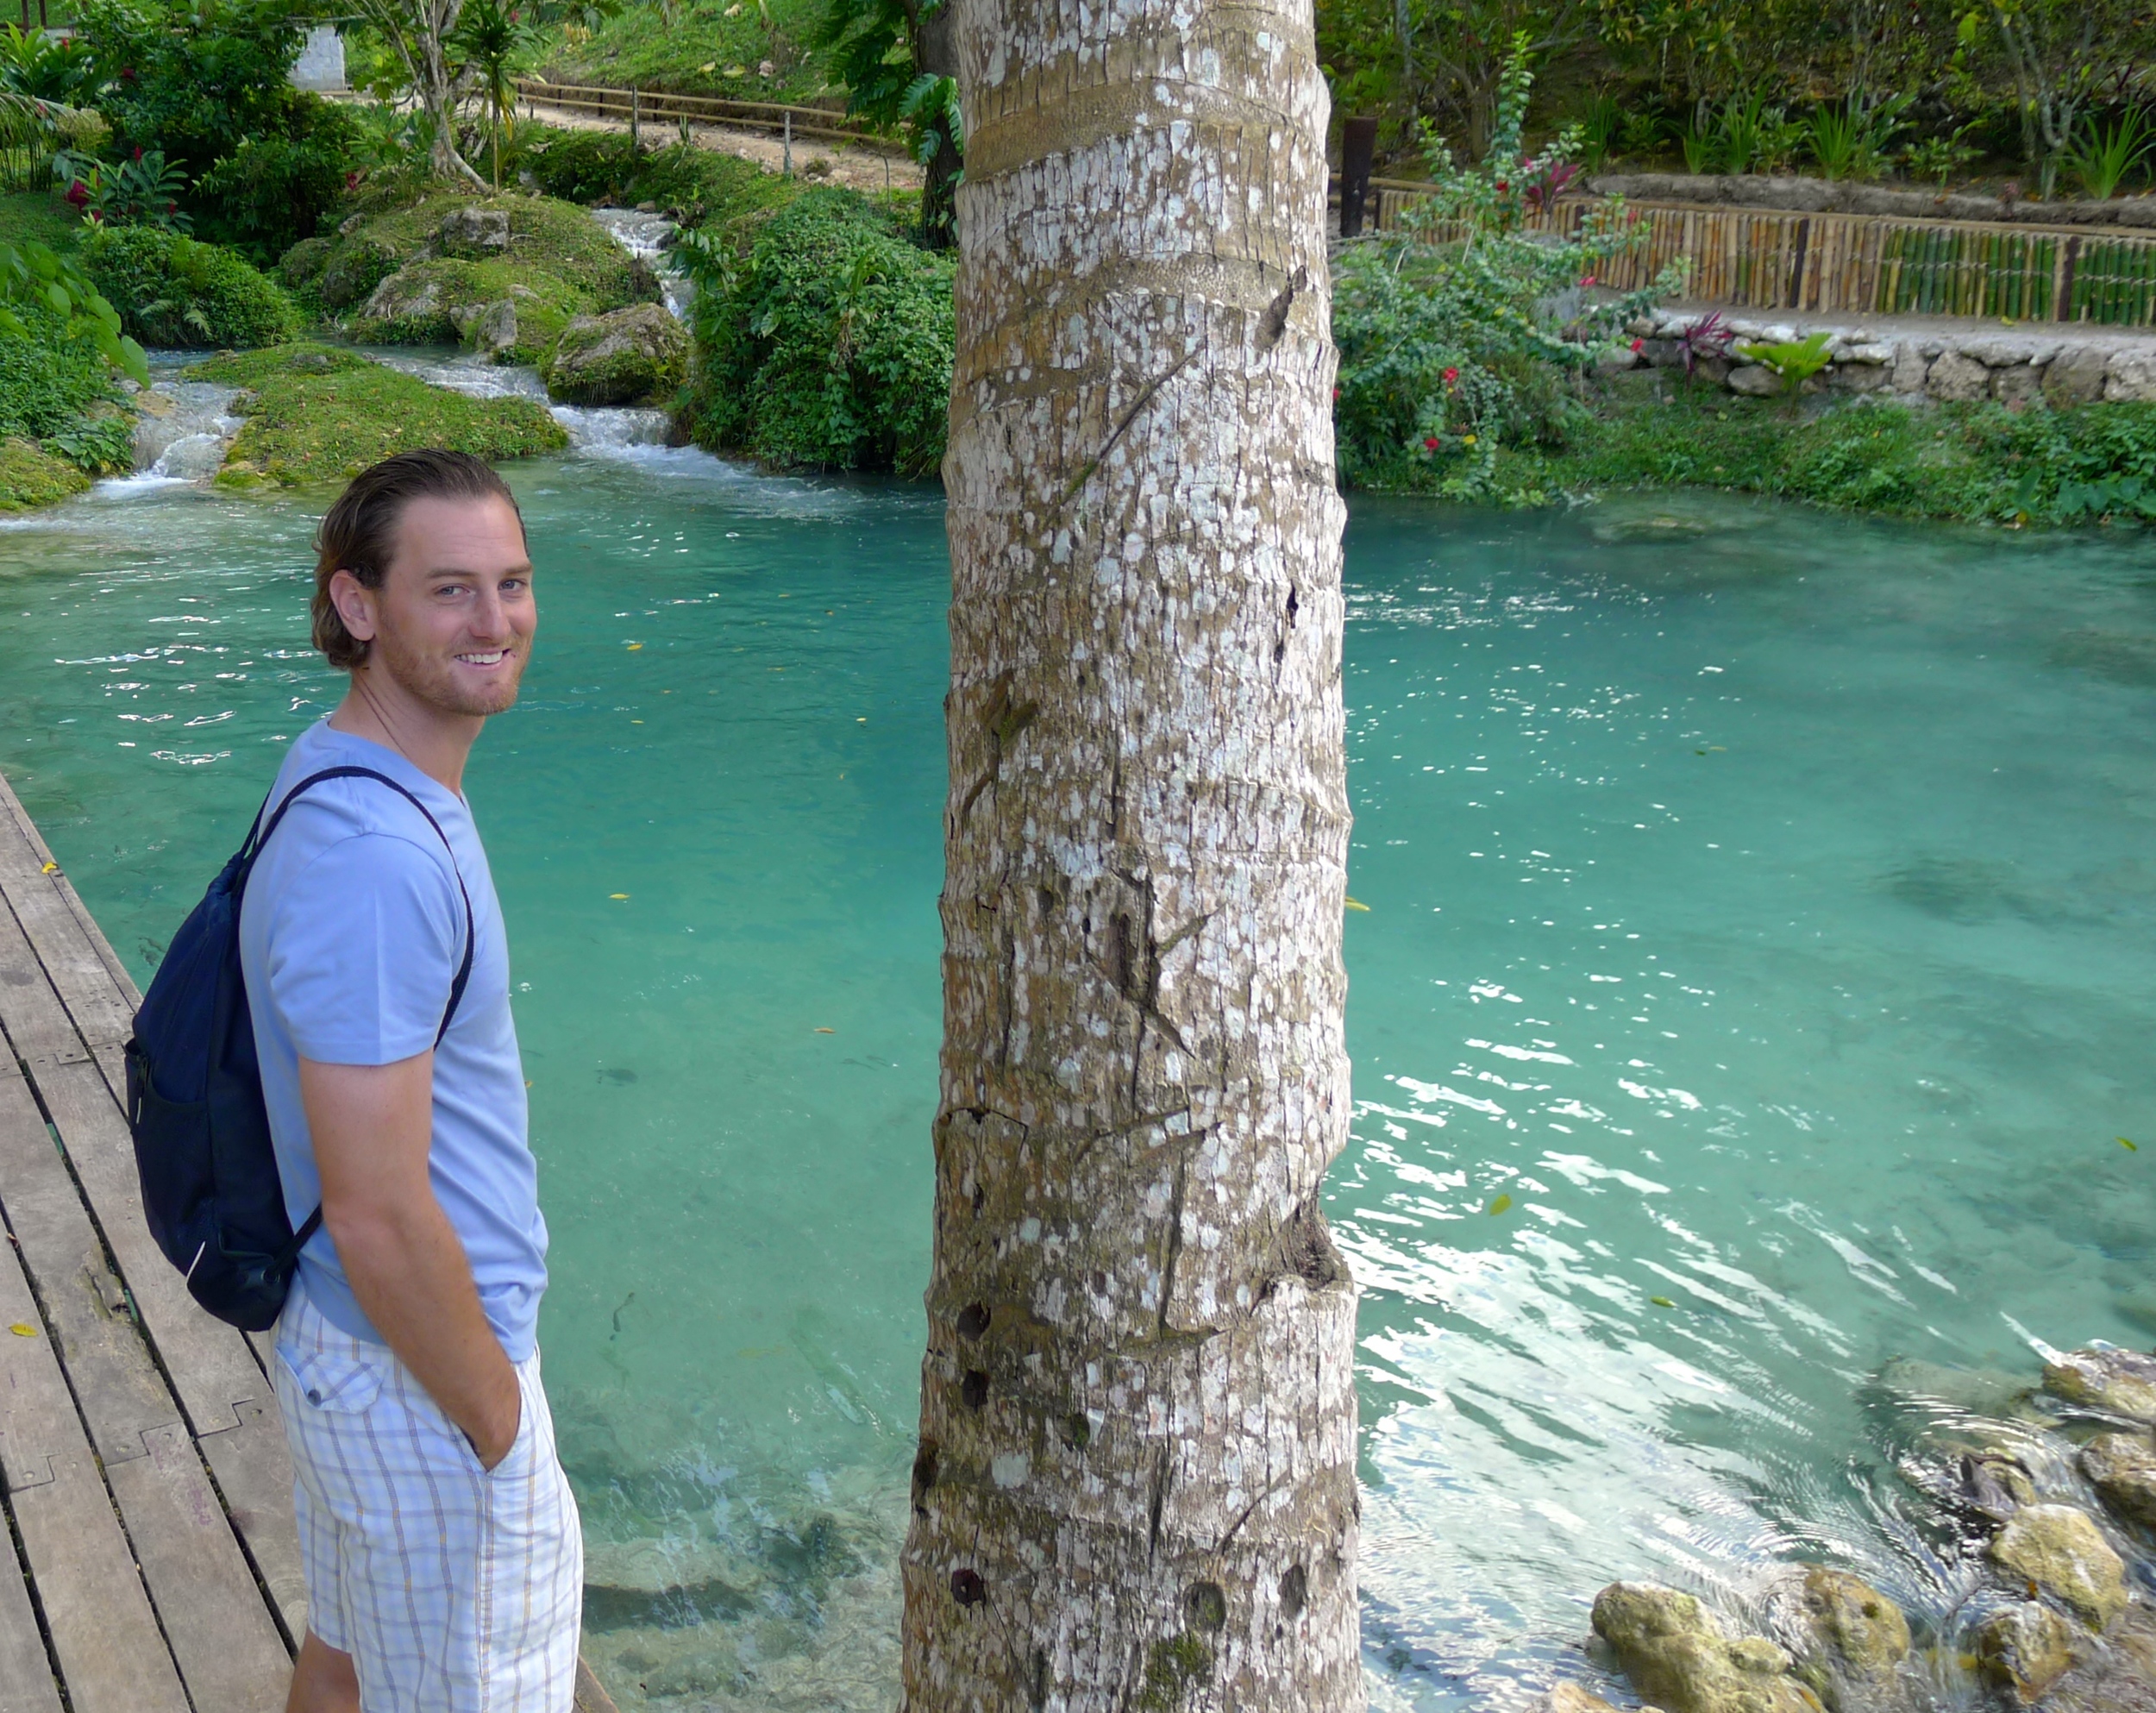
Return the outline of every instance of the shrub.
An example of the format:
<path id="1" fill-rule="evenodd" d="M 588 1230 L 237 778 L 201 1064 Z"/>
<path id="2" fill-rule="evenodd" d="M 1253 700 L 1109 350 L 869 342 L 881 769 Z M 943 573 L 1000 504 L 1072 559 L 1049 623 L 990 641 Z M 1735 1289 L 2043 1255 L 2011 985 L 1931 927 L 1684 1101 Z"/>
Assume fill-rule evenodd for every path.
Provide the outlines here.
<path id="1" fill-rule="evenodd" d="M 16 436 L 36 439 L 66 430 L 95 405 L 112 395 L 112 373 L 93 344 L 85 339 L 70 337 L 60 318 L 49 311 L 25 305 L 16 307 L 24 331 L 16 335 L 0 329 L 0 436 Z"/>
<path id="2" fill-rule="evenodd" d="M 697 357 L 689 418 L 693 436 L 706 447 L 746 453 L 769 466 L 790 468 L 887 468 L 911 477 L 931 474 L 942 461 L 955 346 L 951 264 L 899 237 L 863 198 L 842 189 L 810 190 L 761 225 L 743 260 L 717 238 L 693 233 L 680 253 L 699 288 L 693 314 Z"/>
<path id="3" fill-rule="evenodd" d="M 204 231 L 246 250 L 260 266 L 317 232 L 323 216 L 346 191 L 348 171 L 358 144 L 358 128 L 348 110 L 310 94 L 298 93 L 283 111 L 284 129 L 247 136 L 204 174 L 195 191 Z"/>
<path id="4" fill-rule="evenodd" d="M 1501 445 L 1561 444 L 1583 414 L 1564 383 L 1617 346 L 1625 323 L 1677 281 L 1672 274 L 1643 292 L 1591 299 L 1598 269 L 1636 242 L 1620 203 L 1605 204 L 1570 241 L 1523 229 L 1531 213 L 1569 176 L 1570 133 L 1537 160 L 1525 155 L 1520 137 L 1531 80 L 1519 44 L 1507 61 L 1493 145 L 1477 167 L 1460 169 L 1434 136 L 1425 141 L 1437 193 L 1424 204 L 1418 227 L 1350 248 L 1334 286 L 1333 334 L 1340 355 L 1335 437 L 1344 484 L 1428 489 L 1458 499 L 1526 498 L 1503 486 L 1498 455 Z"/>
<path id="5" fill-rule="evenodd" d="M 259 347 L 293 337 L 299 328 L 297 312 L 281 289 L 234 251 L 144 227 L 95 233 L 85 246 L 85 265 L 91 278 L 120 312 L 128 332 L 146 342 L 188 348 Z"/>

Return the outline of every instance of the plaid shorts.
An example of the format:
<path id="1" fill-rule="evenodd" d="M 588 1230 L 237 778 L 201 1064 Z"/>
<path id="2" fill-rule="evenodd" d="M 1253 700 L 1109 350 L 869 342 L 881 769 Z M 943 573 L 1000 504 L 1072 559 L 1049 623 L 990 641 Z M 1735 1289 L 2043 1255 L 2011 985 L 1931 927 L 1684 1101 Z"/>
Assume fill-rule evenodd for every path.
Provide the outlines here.
<path id="1" fill-rule="evenodd" d="M 296 1468 L 296 1507 L 311 1632 L 354 1660 L 365 1713 L 571 1713 L 580 1622 L 583 1557 L 578 1509 L 559 1462 L 536 1353 L 517 1366 L 523 1417 L 511 1451 L 491 1472 L 411 1371 L 385 1346 L 358 1340 L 326 1321 L 296 1283 L 277 1327 L 276 1390 Z"/>

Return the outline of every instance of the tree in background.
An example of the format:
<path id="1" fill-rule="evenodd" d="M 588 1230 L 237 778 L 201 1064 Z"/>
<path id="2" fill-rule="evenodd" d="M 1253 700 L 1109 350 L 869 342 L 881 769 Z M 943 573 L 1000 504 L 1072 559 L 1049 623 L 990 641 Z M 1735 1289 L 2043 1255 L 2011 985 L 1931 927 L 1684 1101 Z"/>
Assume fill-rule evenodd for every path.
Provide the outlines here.
<path id="1" fill-rule="evenodd" d="M 452 41 L 464 8 L 464 0 L 356 0 L 356 10 L 391 48 L 404 73 L 404 85 L 417 96 L 429 123 L 429 166 L 434 176 L 485 190 L 487 183 L 464 159 L 457 146 L 458 95 Z"/>
<path id="2" fill-rule="evenodd" d="M 1977 54 L 1990 47 L 2002 58 L 2011 79 L 2025 161 L 2046 198 L 2053 187 L 2061 158 L 2074 142 L 2082 115 L 2108 91 L 2132 89 L 2156 58 L 2156 16 L 2140 0 L 1988 0 L 1960 18 L 1959 38 L 1964 49 Z"/>
<path id="3" fill-rule="evenodd" d="M 1321 1212 L 1322 1181 L 1351 1119 L 1341 945 L 1347 829 L 1341 690 L 1340 502 L 1332 476 L 1324 90 L 1306 0 L 1197 0 L 1180 9 L 1071 8 L 1056 0 L 956 0 L 968 169 L 959 195 L 956 361 L 945 474 L 953 568 L 941 1083 L 929 1340 L 905 1574 L 904 1697 L 910 1713 L 1033 1708 L 1335 1713 L 1363 1704 L 1357 1618 L 1355 1292 Z"/>
<path id="4" fill-rule="evenodd" d="M 180 198 L 200 235 L 241 247 L 265 262 L 314 231 L 320 218 L 342 194 L 355 127 L 347 110 L 291 86 L 287 77 L 302 44 L 303 0 L 84 0 L 77 10 L 93 63 L 97 105 L 110 122 L 120 154 L 159 154 L 191 189 Z"/>
<path id="5" fill-rule="evenodd" d="M 517 10 L 502 6 L 499 0 L 467 0 L 449 41 L 469 72 L 475 78 L 486 115 L 492 149 L 493 187 L 501 188 L 502 147 L 505 135 L 514 130 L 515 66 L 535 43 L 538 33 Z"/>
<path id="6" fill-rule="evenodd" d="M 932 248 L 948 248 L 955 240 L 955 198 L 963 170 L 963 134 L 958 110 L 952 0 L 833 0 L 814 41 L 834 78 L 848 90 L 848 111 L 880 125 L 906 127 L 924 171 L 922 210 L 923 238 Z"/>

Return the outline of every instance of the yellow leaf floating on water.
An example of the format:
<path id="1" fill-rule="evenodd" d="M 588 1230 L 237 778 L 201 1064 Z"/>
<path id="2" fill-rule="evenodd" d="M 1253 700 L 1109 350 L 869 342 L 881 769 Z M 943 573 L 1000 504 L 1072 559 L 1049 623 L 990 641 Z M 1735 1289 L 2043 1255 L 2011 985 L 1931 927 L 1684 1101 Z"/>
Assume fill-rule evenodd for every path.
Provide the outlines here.
<path id="1" fill-rule="evenodd" d="M 27 1338 L 34 1338 L 38 1335 L 36 1327 L 22 1322 L 12 1323 L 9 1328 L 10 1332 L 18 1336 Z"/>
<path id="2" fill-rule="evenodd" d="M 640 642 L 628 643 L 626 647 L 628 651 L 634 651 L 640 650 L 644 645 Z"/>
<path id="3" fill-rule="evenodd" d="M 1652 1296 L 1650 1299 L 1651 1303 L 1660 1308 L 1673 1308 L 1677 1307 L 1672 1300 L 1662 1296 Z"/>
<path id="4" fill-rule="evenodd" d="M 1351 897 L 1344 898 L 1344 907 L 1349 910 L 1368 913 L 1371 907 Z"/>
<path id="5" fill-rule="evenodd" d="M 630 894 L 620 893 L 609 894 L 610 900 L 617 901 L 626 901 L 629 898 Z"/>
<path id="6" fill-rule="evenodd" d="M 824 1026 L 818 1026 L 815 1028 L 814 1032 L 827 1034 L 835 1034 L 835 1029 Z"/>
<path id="7" fill-rule="evenodd" d="M 1507 1211 L 1512 1206 L 1512 1198 L 1507 1195 L 1501 1194 L 1489 1204 L 1487 1212 L 1493 1216 L 1501 1215 Z"/>
<path id="8" fill-rule="evenodd" d="M 2115 1138 L 2120 1145 L 2130 1151 L 2138 1151 L 2138 1145 L 2128 1138 L 2122 1136 Z"/>
<path id="9" fill-rule="evenodd" d="M 42 874 L 48 875 L 59 872 L 59 866 L 56 862 L 49 860 L 43 863 L 41 870 Z"/>

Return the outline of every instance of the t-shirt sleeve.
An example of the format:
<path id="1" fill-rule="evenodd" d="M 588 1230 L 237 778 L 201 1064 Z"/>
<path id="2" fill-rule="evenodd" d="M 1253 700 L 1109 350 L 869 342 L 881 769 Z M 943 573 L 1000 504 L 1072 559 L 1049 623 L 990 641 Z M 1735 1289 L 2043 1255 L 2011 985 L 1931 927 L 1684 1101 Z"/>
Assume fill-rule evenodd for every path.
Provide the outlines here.
<path id="1" fill-rule="evenodd" d="M 397 1063 L 433 1048 L 462 951 L 463 911 L 454 883 L 436 860 L 409 840 L 391 834 L 364 833 L 341 839 L 317 856 L 283 890 L 267 933 L 265 967 L 271 998 L 299 1054 L 317 1063 L 373 1066 Z"/>

